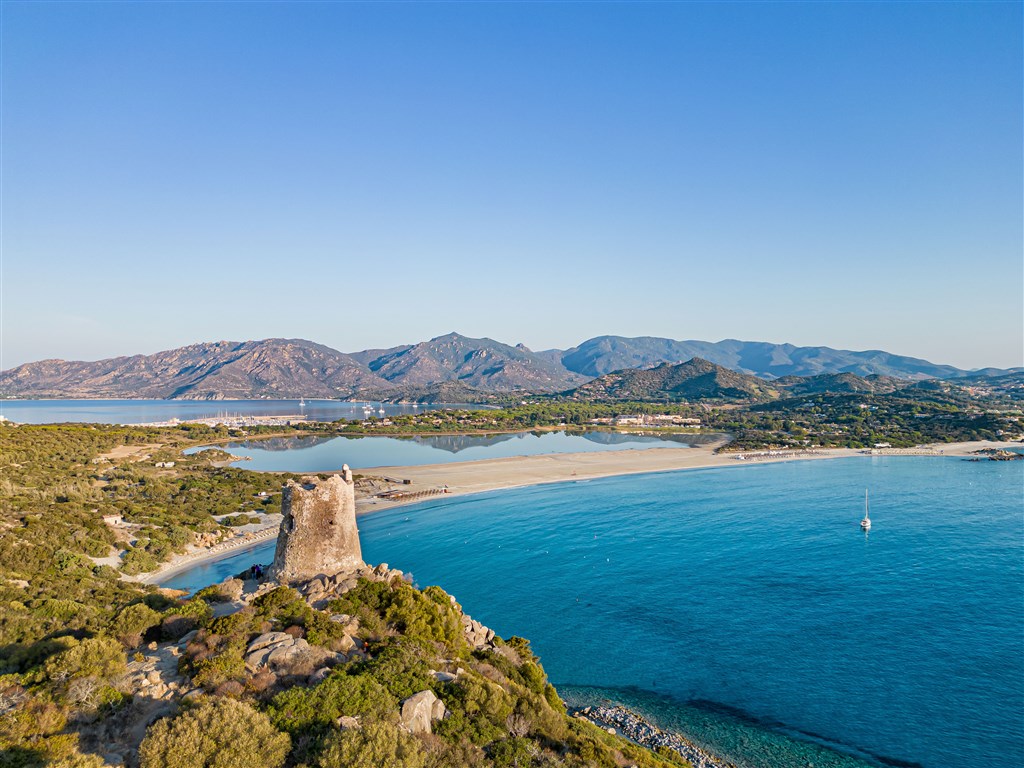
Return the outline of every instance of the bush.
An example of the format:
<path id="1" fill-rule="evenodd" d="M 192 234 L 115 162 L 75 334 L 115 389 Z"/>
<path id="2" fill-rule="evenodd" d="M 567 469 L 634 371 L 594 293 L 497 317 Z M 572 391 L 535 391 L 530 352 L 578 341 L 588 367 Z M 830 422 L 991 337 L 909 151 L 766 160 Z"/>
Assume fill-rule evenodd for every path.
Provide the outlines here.
<path id="1" fill-rule="evenodd" d="M 124 650 L 121 644 L 112 638 L 101 636 L 80 641 L 69 639 L 70 646 L 65 651 L 46 660 L 45 669 L 47 676 L 52 680 L 60 682 L 75 678 L 86 677 L 93 677 L 101 680 L 110 679 L 125 672 L 126 662 Z"/>
<path id="2" fill-rule="evenodd" d="M 341 671 L 336 671 L 314 688 L 293 687 L 275 696 L 267 710 L 272 721 L 277 727 L 294 735 L 311 732 L 323 733 L 332 727 L 337 718 L 343 715 L 384 719 L 397 710 L 399 701 L 371 676 L 362 674 L 349 675 Z"/>
<path id="3" fill-rule="evenodd" d="M 507 736 L 506 722 L 513 712 L 514 700 L 500 685 L 471 674 L 460 676 L 458 681 L 445 684 L 441 692 L 441 698 L 449 710 L 450 716 L 436 724 L 435 730 L 440 737 L 453 742 L 465 738 L 480 746 Z"/>
<path id="4" fill-rule="evenodd" d="M 230 699 L 205 700 L 193 709 L 186 710 L 174 718 L 161 720 L 150 727 L 139 748 L 140 768 L 281 768 L 290 748 L 290 737 L 276 729 L 267 716 L 238 701 Z"/>
<path id="5" fill-rule="evenodd" d="M 533 754 L 536 750 L 536 746 L 529 740 L 517 737 L 513 737 L 495 743 L 488 750 L 495 768 L 526 768 L 533 765 Z"/>
<path id="6" fill-rule="evenodd" d="M 321 768 L 424 768 L 427 763 L 427 757 L 418 739 L 387 722 L 375 722 L 361 728 L 342 732 L 330 739 L 318 763 Z"/>
<path id="7" fill-rule="evenodd" d="M 377 651 L 373 660 L 357 663 L 356 669 L 370 673 L 386 687 L 397 699 L 402 700 L 420 691 L 433 687 L 437 682 L 430 673 L 430 665 L 426 662 L 417 646 L 409 646 L 399 643 L 392 643 Z"/>
<path id="8" fill-rule="evenodd" d="M 125 640 L 133 636 L 142 636 L 150 629 L 160 624 L 163 618 L 161 614 L 151 608 L 144 603 L 136 603 L 126 607 L 116 616 L 109 629 L 124 643 L 133 647 L 139 643 L 125 643 Z"/>
<path id="9" fill-rule="evenodd" d="M 355 588 L 329 604 L 330 610 L 336 613 L 345 613 L 358 616 L 363 626 L 370 629 L 379 628 L 381 617 L 388 627 L 403 634 L 405 641 L 432 648 L 433 644 L 444 644 L 451 654 L 461 655 L 465 650 L 459 615 L 447 594 L 437 587 L 428 587 L 423 593 L 403 582 L 397 580 L 392 583 L 373 582 L 362 579 Z"/>
<path id="10" fill-rule="evenodd" d="M 260 614 L 268 616 L 274 615 L 279 609 L 302 599 L 297 591 L 289 587 L 284 586 L 280 586 L 260 596 L 253 601 L 253 605 Z"/>

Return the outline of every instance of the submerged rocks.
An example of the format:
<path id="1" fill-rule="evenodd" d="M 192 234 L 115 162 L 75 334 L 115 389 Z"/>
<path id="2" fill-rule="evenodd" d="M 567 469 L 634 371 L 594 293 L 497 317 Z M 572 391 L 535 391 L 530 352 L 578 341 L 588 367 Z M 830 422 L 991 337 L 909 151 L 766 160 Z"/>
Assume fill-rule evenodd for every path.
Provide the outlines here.
<path id="1" fill-rule="evenodd" d="M 618 705 L 587 707 L 576 712 L 576 716 L 587 719 L 611 733 L 619 732 L 623 736 L 641 745 L 656 751 L 663 747 L 671 750 L 680 755 L 696 768 L 736 768 L 733 764 L 713 756 L 678 734 L 661 730 L 633 711 Z"/>
<path id="2" fill-rule="evenodd" d="M 443 702 L 430 690 L 425 690 L 415 694 L 402 702 L 401 715 L 402 724 L 413 734 L 431 733 L 431 722 L 442 719 L 445 715 L 447 710 Z"/>

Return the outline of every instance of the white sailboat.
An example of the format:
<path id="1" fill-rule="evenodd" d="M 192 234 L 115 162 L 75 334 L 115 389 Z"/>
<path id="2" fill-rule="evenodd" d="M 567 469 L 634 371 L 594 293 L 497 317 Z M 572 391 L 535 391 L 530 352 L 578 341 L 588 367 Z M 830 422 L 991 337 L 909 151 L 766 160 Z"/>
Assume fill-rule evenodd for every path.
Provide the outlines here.
<path id="1" fill-rule="evenodd" d="M 871 521 L 869 516 L 868 493 L 867 488 L 865 491 L 865 510 L 863 519 L 860 522 L 860 526 L 862 530 L 867 531 L 871 529 Z"/>

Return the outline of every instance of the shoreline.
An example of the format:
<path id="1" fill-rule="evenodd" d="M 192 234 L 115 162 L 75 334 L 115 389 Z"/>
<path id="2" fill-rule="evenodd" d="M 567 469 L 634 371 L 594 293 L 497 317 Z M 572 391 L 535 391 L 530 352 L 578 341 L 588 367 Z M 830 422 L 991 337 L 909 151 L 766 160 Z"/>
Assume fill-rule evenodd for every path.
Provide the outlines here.
<path id="1" fill-rule="evenodd" d="M 567 482 L 582 482 L 609 477 L 786 462 L 859 457 L 911 455 L 969 457 L 975 451 L 987 448 L 1023 447 L 1021 443 L 984 441 L 928 444 L 908 449 L 883 449 L 875 453 L 870 449 L 825 448 L 806 451 L 754 451 L 719 454 L 713 452 L 728 443 L 724 438 L 720 442 L 688 448 L 661 448 L 523 456 L 429 465 L 372 467 L 358 470 L 360 475 L 397 477 L 410 482 L 396 487 L 414 498 L 381 499 L 370 497 L 358 498 L 356 504 L 357 517 L 440 498 L 461 496 Z M 276 537 L 279 527 L 275 524 L 234 539 L 222 542 L 208 550 L 190 552 L 175 556 L 156 570 L 130 579 L 139 583 L 156 585 L 190 568 L 222 559 L 265 543 Z M 432 490 L 435 495 L 418 495 Z"/>

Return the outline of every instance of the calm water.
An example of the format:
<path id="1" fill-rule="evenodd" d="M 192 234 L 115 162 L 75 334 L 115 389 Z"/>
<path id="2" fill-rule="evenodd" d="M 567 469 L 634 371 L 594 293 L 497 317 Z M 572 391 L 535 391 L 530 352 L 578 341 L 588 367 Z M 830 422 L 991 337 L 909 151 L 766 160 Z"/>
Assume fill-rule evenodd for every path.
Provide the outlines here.
<path id="1" fill-rule="evenodd" d="M 413 572 L 419 585 L 437 583 L 454 594 L 471 614 L 502 634 L 530 637 L 553 682 L 569 697 L 622 699 L 733 759 L 738 765 L 767 767 L 885 765 L 1018 767 L 1024 764 L 1024 510 L 1024 463 L 968 462 L 953 458 L 876 457 L 632 476 L 447 499 L 360 518 L 364 557 Z M 208 583 L 272 557 L 272 544 L 170 582 L 185 587 Z M 873 529 L 867 536 L 858 529 L 865 486 L 871 488 Z"/>
<path id="2" fill-rule="evenodd" d="M 531 432 L 482 436 L 476 435 L 413 436 L 402 438 L 378 437 L 285 438 L 235 443 L 216 447 L 248 459 L 238 464 L 242 468 L 261 471 L 315 472 L 338 470 L 345 463 L 354 468 L 423 465 L 544 454 L 687 447 L 717 440 L 721 436 L 707 435 L 677 435 L 647 436 L 608 432 L 590 432 L 572 433 L 558 432 Z M 200 447 L 185 451 L 189 453 L 205 449 Z"/>
<path id="3" fill-rule="evenodd" d="M 133 424 L 216 417 L 221 415 L 236 416 L 285 416 L 305 414 L 309 420 L 364 419 L 364 403 L 326 400 L 308 400 L 302 408 L 298 400 L 230 400 L 208 401 L 160 400 L 0 400 L 0 415 L 19 423 L 80 423 Z M 481 409 L 487 406 L 471 405 L 435 405 L 387 404 L 373 403 L 373 416 L 379 416 L 379 409 L 383 408 L 386 416 L 391 416 L 447 408 L 460 408 Z"/>

